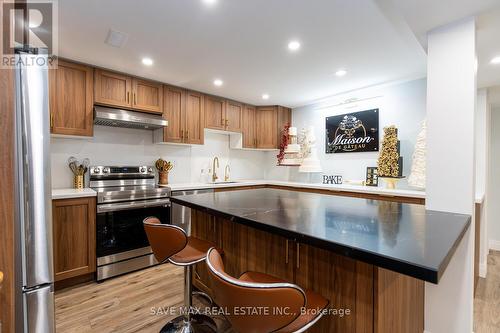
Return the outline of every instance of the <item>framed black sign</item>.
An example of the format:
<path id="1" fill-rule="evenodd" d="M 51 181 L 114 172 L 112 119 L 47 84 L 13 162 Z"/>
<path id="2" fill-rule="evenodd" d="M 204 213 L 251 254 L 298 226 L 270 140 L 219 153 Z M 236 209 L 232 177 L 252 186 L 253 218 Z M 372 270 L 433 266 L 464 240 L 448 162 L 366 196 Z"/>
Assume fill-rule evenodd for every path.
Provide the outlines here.
<path id="1" fill-rule="evenodd" d="M 372 152 L 379 150 L 379 109 L 374 109 L 357 112 L 328 117 L 326 119 L 326 153 Z"/>

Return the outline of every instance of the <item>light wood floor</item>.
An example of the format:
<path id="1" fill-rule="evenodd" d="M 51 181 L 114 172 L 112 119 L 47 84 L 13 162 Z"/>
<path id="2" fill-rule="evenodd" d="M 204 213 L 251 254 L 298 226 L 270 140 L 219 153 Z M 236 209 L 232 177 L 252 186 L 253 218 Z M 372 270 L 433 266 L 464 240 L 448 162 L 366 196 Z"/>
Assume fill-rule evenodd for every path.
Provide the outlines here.
<path id="1" fill-rule="evenodd" d="M 155 310 L 161 307 L 172 307 L 176 309 L 183 304 L 183 269 L 169 264 L 165 264 L 109 280 L 100 284 L 92 283 L 56 292 L 56 324 L 58 333 L 72 332 L 96 332 L 100 333 L 117 332 L 158 332 L 164 324 L 176 315 L 154 315 L 150 313 L 153 306 Z M 500 252 L 492 251 L 488 258 L 488 272 L 487 279 L 480 279 L 474 303 L 474 333 L 500 333 Z M 228 324 L 216 318 L 217 323 L 221 328 Z"/>
<path id="2" fill-rule="evenodd" d="M 94 282 L 58 291 L 55 296 L 56 318 L 56 333 L 78 333 L 82 332 L 97 333 L 129 333 L 133 332 L 156 333 L 171 319 L 179 315 L 179 307 L 184 305 L 183 293 L 184 287 L 184 269 L 168 263 L 150 268 L 105 281 L 99 284 Z M 220 332 L 233 333 L 227 320 L 222 316 L 212 316 Z M 204 297 L 193 297 L 193 305 L 201 310 L 211 306 Z M 159 309 L 164 311 L 170 308 L 174 310 L 173 314 L 160 313 Z M 153 309 L 156 314 L 151 313 Z"/>
<path id="3" fill-rule="evenodd" d="M 487 279 L 480 278 L 478 283 L 477 290 L 474 302 L 474 333 L 496 333 L 500 332 L 500 252 L 496 251 L 491 251 L 488 257 Z"/>

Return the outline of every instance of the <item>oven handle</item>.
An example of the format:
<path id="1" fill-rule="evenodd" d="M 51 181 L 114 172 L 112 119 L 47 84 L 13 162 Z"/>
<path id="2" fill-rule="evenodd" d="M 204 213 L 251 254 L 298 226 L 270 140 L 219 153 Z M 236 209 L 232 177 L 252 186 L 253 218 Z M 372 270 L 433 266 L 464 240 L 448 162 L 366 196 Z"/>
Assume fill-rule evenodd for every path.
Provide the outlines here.
<path id="1" fill-rule="evenodd" d="M 97 205 L 97 213 L 101 213 L 117 211 L 135 209 L 139 209 L 144 208 L 161 206 L 168 207 L 171 205 L 170 199 L 156 199 L 154 200 L 146 200 L 129 202 L 123 203 L 119 203 L 101 204 Z"/>

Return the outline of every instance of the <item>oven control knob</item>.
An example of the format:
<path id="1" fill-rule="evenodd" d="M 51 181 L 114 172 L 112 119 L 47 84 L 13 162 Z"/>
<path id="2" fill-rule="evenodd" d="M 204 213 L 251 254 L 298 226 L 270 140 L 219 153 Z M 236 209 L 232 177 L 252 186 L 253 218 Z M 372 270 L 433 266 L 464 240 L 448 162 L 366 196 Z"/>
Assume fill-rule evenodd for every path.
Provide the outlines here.
<path id="1" fill-rule="evenodd" d="M 104 168 L 103 171 L 103 173 L 109 173 L 110 171 L 110 169 L 108 168 Z"/>
<path id="2" fill-rule="evenodd" d="M 94 168 L 93 172 L 96 173 L 100 173 L 101 169 L 100 171 L 100 168 Z"/>
<path id="3" fill-rule="evenodd" d="M 145 173 L 146 172 L 146 168 L 145 167 L 141 167 L 140 170 L 141 173 Z"/>
<path id="4" fill-rule="evenodd" d="M 149 171 L 150 173 L 154 171 L 153 170 L 150 166 L 148 169 L 148 173 Z"/>

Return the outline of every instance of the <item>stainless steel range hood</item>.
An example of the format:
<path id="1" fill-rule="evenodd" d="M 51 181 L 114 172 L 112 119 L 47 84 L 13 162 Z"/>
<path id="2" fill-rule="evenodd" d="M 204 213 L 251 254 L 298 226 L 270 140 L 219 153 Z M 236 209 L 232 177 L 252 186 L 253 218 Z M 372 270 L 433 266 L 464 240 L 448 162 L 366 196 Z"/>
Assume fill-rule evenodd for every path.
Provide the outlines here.
<path id="1" fill-rule="evenodd" d="M 95 105 L 94 108 L 94 124 L 106 126 L 119 127 L 153 130 L 166 127 L 168 124 L 167 120 L 163 119 L 161 115 L 156 115 L 126 110 L 107 107 L 99 106 Z"/>

